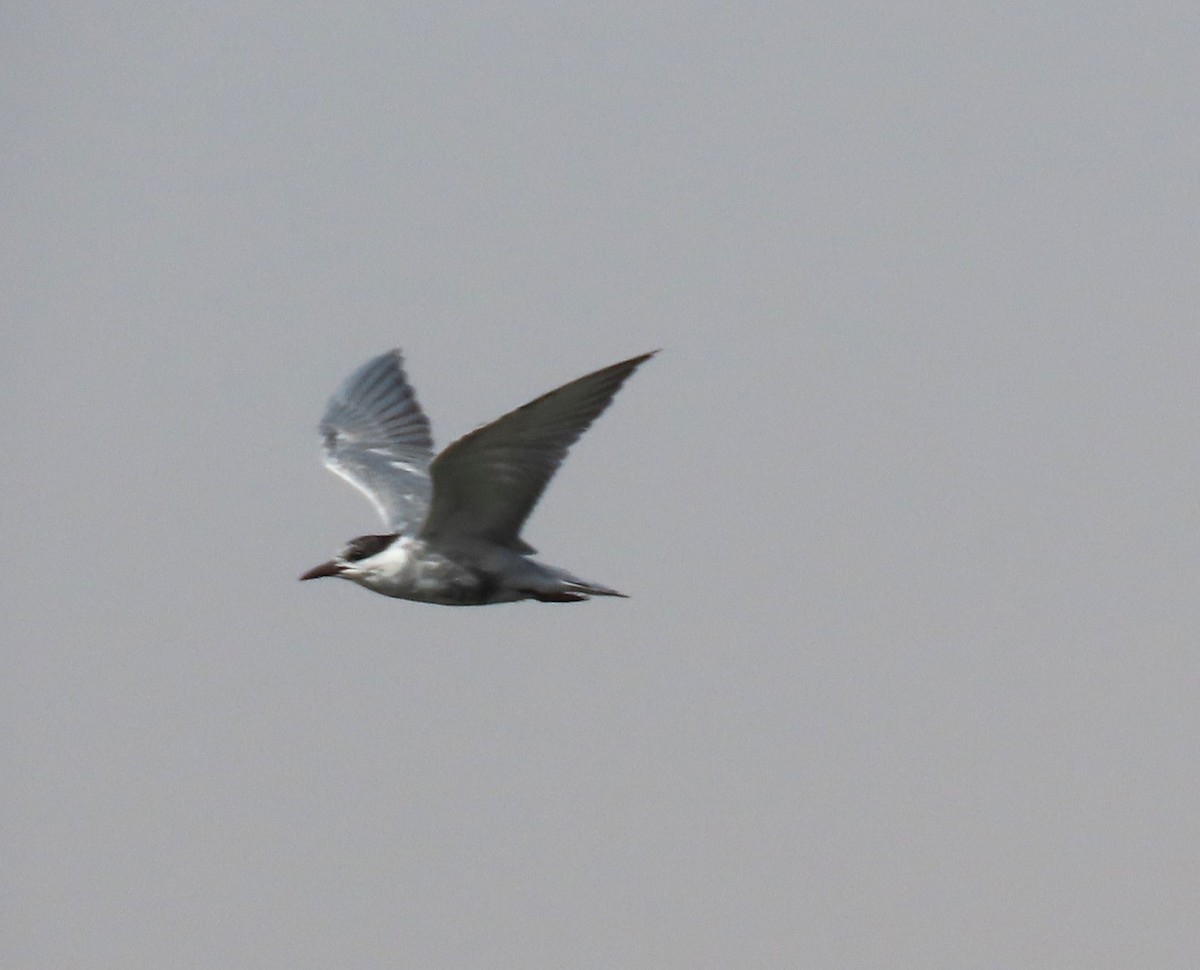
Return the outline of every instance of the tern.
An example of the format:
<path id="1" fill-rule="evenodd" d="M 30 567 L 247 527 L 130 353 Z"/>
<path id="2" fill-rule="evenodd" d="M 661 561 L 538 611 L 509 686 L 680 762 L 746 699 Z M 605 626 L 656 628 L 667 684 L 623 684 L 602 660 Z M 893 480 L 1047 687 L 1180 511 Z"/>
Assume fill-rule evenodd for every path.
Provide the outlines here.
<path id="1" fill-rule="evenodd" d="M 594 596 L 625 596 L 615 590 L 529 558 L 536 550 L 521 538 L 522 527 L 569 449 L 608 405 L 623 383 L 653 352 L 608 366 L 564 385 L 463 436 L 434 457 L 430 425 L 406 376 L 401 351 L 393 350 L 368 361 L 350 375 L 331 398 L 319 427 L 326 466 L 364 493 L 381 515 L 388 532 L 354 538 L 332 559 L 302 574 L 301 581 L 336 576 L 386 596 L 442 605 L 483 605 L 531 599 L 544 602 L 576 602 Z"/>

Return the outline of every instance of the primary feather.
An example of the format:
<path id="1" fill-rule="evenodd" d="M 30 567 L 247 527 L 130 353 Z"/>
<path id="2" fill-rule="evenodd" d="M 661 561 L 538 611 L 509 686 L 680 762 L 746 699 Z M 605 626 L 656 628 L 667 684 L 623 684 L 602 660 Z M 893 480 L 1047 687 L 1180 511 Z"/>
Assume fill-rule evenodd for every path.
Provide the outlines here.
<path id="1" fill-rule="evenodd" d="M 320 425 L 327 467 L 362 491 L 378 510 L 386 525 L 395 532 L 413 533 L 425 519 L 431 497 L 430 465 L 434 457 L 429 423 L 407 381 L 400 350 L 394 350 L 372 359 L 350 375 L 332 397 Z"/>
<path id="2" fill-rule="evenodd" d="M 430 470 L 434 496 L 420 535 L 426 538 L 469 537 L 523 552 L 534 551 L 519 538 L 521 528 L 571 446 L 606 408 L 627 377 L 651 355 L 645 354 L 605 368 L 561 386 L 457 440 L 436 457 Z"/>

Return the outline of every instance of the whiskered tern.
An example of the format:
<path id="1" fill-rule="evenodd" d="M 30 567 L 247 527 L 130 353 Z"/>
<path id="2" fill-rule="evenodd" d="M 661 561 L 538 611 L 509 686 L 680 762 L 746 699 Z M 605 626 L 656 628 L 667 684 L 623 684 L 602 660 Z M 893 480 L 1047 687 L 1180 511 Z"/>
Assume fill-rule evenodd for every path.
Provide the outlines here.
<path id="1" fill-rule="evenodd" d="M 574 602 L 593 596 L 624 596 L 617 591 L 529 558 L 536 551 L 519 537 L 523 525 L 572 444 L 606 408 L 623 383 L 652 353 L 606 367 L 562 386 L 460 438 L 434 457 L 430 426 L 405 375 L 399 349 L 371 359 L 348 377 L 331 399 L 320 426 L 326 466 L 362 491 L 378 510 L 389 532 L 353 538 L 336 557 L 306 572 L 300 580 L 337 576 L 387 596 L 444 605 L 482 605 L 530 599 L 546 602 Z"/>

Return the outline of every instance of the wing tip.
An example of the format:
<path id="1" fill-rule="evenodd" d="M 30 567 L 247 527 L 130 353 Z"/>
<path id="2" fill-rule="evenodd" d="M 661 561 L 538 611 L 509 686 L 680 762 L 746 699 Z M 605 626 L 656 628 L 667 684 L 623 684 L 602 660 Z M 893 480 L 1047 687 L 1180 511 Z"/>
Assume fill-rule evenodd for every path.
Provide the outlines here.
<path id="1" fill-rule="evenodd" d="M 657 348 L 608 366 L 595 373 L 619 373 L 626 377 L 630 375 L 644 363 L 661 352 L 662 348 Z"/>
<path id="2" fill-rule="evenodd" d="M 660 347 L 641 354 L 613 366 L 628 365 L 632 367 L 638 366 L 661 352 L 663 348 Z"/>

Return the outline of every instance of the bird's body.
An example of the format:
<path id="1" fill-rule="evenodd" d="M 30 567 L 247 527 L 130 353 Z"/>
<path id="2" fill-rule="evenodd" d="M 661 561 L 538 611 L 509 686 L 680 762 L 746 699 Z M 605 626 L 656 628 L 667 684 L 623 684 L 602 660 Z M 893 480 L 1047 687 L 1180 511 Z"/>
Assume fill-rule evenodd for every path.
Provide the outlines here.
<path id="1" fill-rule="evenodd" d="M 520 529 L 570 446 L 606 407 L 625 379 L 649 354 L 597 371 L 552 391 L 457 440 L 434 459 L 428 423 L 406 379 L 399 350 L 370 360 L 351 375 L 331 399 L 321 426 L 327 466 L 367 494 L 391 531 L 352 539 L 337 557 L 303 574 L 302 580 L 336 575 L 387 596 L 443 605 L 483 605 L 528 599 L 570 603 L 592 596 L 623 596 L 614 590 L 528 558 L 535 551 L 520 538 Z"/>

